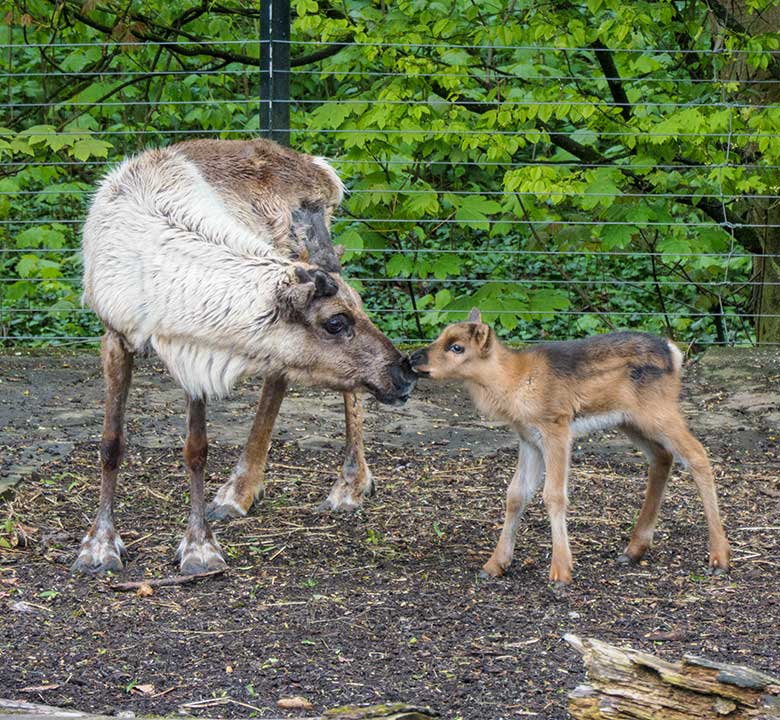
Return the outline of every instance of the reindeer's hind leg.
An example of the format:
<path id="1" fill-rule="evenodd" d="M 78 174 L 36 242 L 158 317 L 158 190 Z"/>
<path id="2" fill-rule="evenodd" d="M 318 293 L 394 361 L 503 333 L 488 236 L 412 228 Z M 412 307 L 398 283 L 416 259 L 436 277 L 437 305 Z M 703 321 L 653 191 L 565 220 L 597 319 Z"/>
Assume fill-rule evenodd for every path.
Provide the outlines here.
<path id="1" fill-rule="evenodd" d="M 361 506 L 364 496 L 374 495 L 374 479 L 365 459 L 363 440 L 363 404 L 362 397 L 353 392 L 343 392 L 346 428 L 345 457 L 340 477 L 333 486 L 328 496 L 318 507 L 318 511 L 351 511 Z"/>
<path id="2" fill-rule="evenodd" d="M 709 565 L 712 571 L 718 573 L 726 572 L 729 568 L 730 550 L 720 516 L 712 469 L 704 447 L 690 432 L 684 420 L 677 412 L 658 423 L 661 429 L 659 439 L 688 467 L 697 486 L 704 508 L 705 517 L 708 525 L 709 541 Z"/>
<path id="3" fill-rule="evenodd" d="M 651 545 L 664 492 L 673 462 L 673 454 L 659 443 L 647 437 L 640 431 L 630 427 L 623 427 L 624 432 L 645 454 L 649 462 L 648 480 L 645 498 L 628 545 L 617 561 L 623 563 L 638 562 Z"/>
<path id="4" fill-rule="evenodd" d="M 100 448 L 101 468 L 101 482 L 99 508 L 95 521 L 82 540 L 79 554 L 72 567 L 72 571 L 93 573 L 121 570 L 122 559 L 126 554 L 124 546 L 114 527 L 113 506 L 118 469 L 125 450 L 124 419 L 127 398 L 132 376 L 133 356 L 126 348 L 120 335 L 109 329 L 102 338 L 101 356 L 105 385 L 105 414 Z"/>
<path id="5" fill-rule="evenodd" d="M 204 400 L 197 400 L 187 397 L 187 418 L 188 432 L 184 448 L 184 457 L 190 478 L 191 487 L 190 491 L 191 509 L 187 530 L 177 550 L 177 558 L 180 562 L 181 573 L 187 575 L 221 569 L 226 567 L 220 548 L 207 523 L 205 513 L 204 484 L 204 474 L 208 451 L 206 428 L 206 405 Z"/>
<path id="6" fill-rule="evenodd" d="M 280 377 L 269 377 L 264 382 L 255 417 L 246 445 L 229 479 L 220 487 L 208 508 L 208 516 L 210 520 L 216 520 L 233 517 L 245 516 L 256 499 L 265 496 L 264 476 L 266 463 L 274 424 L 287 388 L 287 381 Z"/>

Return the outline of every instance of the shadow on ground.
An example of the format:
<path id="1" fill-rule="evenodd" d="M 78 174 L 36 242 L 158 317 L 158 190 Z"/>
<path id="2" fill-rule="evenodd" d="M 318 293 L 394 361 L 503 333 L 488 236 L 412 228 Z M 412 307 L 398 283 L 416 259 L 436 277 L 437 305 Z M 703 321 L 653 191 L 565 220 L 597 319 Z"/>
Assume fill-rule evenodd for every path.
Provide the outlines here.
<path id="1" fill-rule="evenodd" d="M 190 702 L 214 699 L 189 713 L 203 715 L 300 716 L 275 708 L 278 698 L 302 694 L 319 710 L 341 704 L 399 700 L 428 704 L 449 718 L 565 718 L 565 694 L 584 678 L 578 657 L 560 638 L 567 632 L 628 644 L 675 659 L 688 652 L 780 673 L 779 605 L 780 495 L 780 360 L 777 353 L 713 352 L 686 370 L 685 412 L 715 461 L 723 514 L 735 556 L 731 576 L 712 579 L 705 574 L 706 532 L 701 507 L 688 475 L 677 468 L 670 485 L 655 546 L 640 566 L 626 569 L 615 564 L 641 502 L 645 470 L 640 456 L 615 435 L 577 442 L 571 486 L 570 532 L 575 560 L 575 583 L 562 599 L 548 589 L 549 532 L 542 505 L 535 502 L 521 528 L 515 562 L 506 578 L 485 583 L 476 576 L 499 534 L 504 488 L 513 470 L 514 444 L 510 431 L 477 418 L 457 388 L 425 386 L 405 408 L 388 410 L 369 402 L 367 444 L 379 491 L 356 516 L 317 515 L 313 510 L 336 478 L 341 444 L 341 402 L 337 395 L 304 391 L 286 399 L 271 455 L 268 498 L 250 516 L 217 529 L 231 568 L 225 576 L 198 585 L 158 590 L 148 597 L 113 592 L 109 580 L 73 578 L 67 570 L 97 504 L 96 448 L 102 414 L 99 366 L 95 355 L 4 355 L 0 394 L 1 477 L 20 482 L 2 504 L 0 556 L 0 695 L 105 713 L 171 713 Z M 128 461 L 122 476 L 116 522 L 131 553 L 123 578 L 157 577 L 173 573 L 172 556 L 186 520 L 185 483 L 180 457 L 183 403 L 180 392 L 154 363 L 139 368 L 130 401 Z M 231 400 L 210 408 L 209 493 L 227 476 L 247 431 L 259 385 L 247 382 Z"/>

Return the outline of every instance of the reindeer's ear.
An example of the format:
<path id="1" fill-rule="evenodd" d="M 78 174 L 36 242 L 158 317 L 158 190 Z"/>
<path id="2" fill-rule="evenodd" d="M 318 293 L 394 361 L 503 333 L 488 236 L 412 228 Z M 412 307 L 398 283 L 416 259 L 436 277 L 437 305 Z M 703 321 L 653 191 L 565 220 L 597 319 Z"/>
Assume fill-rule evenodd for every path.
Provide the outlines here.
<path id="1" fill-rule="evenodd" d="M 334 245 L 334 251 L 338 259 L 339 259 L 340 261 L 344 254 L 346 249 L 344 245 L 342 244 L 336 244 L 338 245 Z"/>
<path id="2" fill-rule="evenodd" d="M 486 355 L 490 351 L 493 331 L 489 325 L 483 323 L 479 323 L 474 325 L 472 332 L 472 336 L 482 355 Z"/>
<path id="3" fill-rule="evenodd" d="M 301 312 L 307 308 L 310 303 L 319 298 L 332 296 L 338 294 L 338 284 L 330 275 L 319 268 L 306 266 L 301 264 L 295 264 L 291 279 L 291 283 L 286 290 L 284 299 L 288 304 L 290 309 L 297 312 Z"/>
<path id="4" fill-rule="evenodd" d="M 480 310 L 474 306 L 471 311 L 468 318 L 468 322 L 473 323 L 482 323 Z"/>
<path id="5" fill-rule="evenodd" d="M 336 295 L 338 291 L 338 285 L 334 279 L 326 272 L 317 267 L 311 268 L 307 268 L 300 265 L 296 265 L 295 270 L 296 277 L 300 285 L 313 285 L 312 300 L 323 297 L 330 297 Z"/>

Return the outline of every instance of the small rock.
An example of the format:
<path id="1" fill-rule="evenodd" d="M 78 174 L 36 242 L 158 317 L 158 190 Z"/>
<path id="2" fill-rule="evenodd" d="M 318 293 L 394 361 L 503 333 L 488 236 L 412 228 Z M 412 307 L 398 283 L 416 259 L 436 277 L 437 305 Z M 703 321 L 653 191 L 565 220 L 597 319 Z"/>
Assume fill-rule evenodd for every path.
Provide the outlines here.
<path id="1" fill-rule="evenodd" d="M 19 601 L 11 604 L 11 610 L 17 612 L 28 613 L 32 613 L 36 612 L 36 609 L 27 603 L 23 601 Z"/>

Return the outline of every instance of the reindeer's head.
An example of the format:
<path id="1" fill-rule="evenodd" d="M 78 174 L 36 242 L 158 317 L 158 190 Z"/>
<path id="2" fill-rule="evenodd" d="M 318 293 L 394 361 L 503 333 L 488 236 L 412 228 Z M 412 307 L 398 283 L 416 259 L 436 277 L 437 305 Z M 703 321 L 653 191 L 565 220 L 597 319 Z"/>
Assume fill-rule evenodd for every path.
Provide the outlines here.
<path id="1" fill-rule="evenodd" d="M 380 402 L 398 405 L 406 401 L 415 386 L 416 376 L 411 370 L 408 359 L 393 346 L 389 339 L 376 328 L 364 312 L 359 295 L 337 274 L 330 274 L 319 268 L 296 263 L 293 268 L 289 284 L 281 289 L 279 297 L 282 333 L 279 350 L 289 379 L 345 390 L 368 389 Z"/>
<path id="2" fill-rule="evenodd" d="M 411 355 L 410 360 L 413 371 L 420 376 L 441 380 L 446 379 L 475 380 L 486 370 L 496 343 L 493 330 L 482 322 L 480 311 L 474 308 L 466 322 L 452 324 L 445 328 L 437 339 L 430 345 L 417 351 Z"/>

